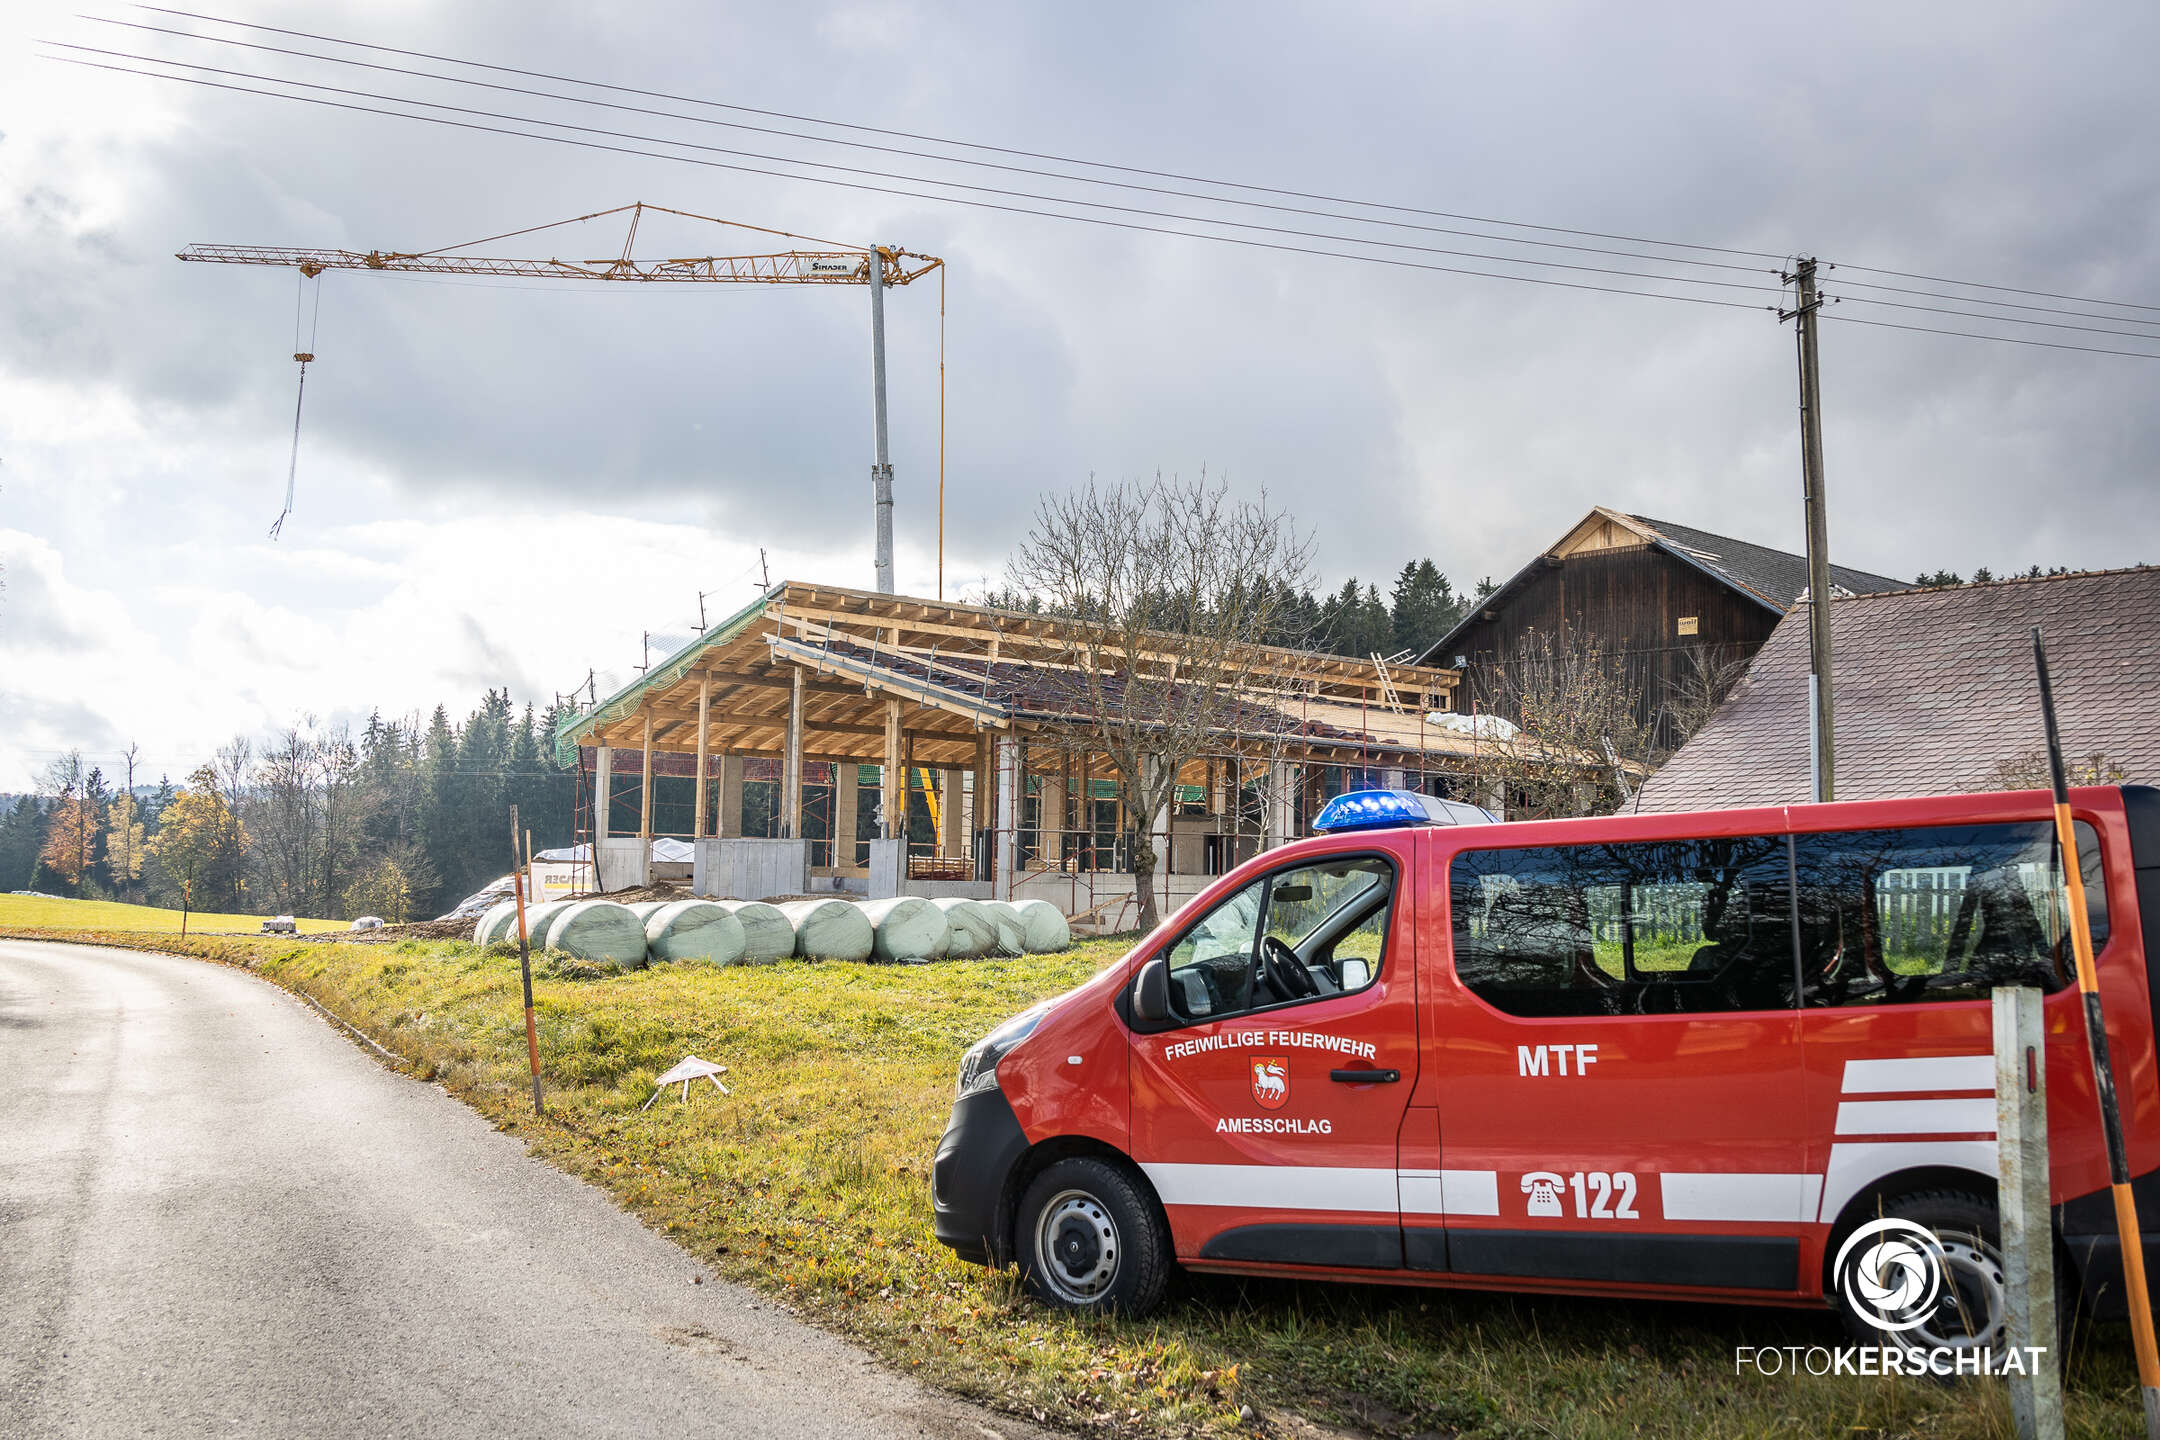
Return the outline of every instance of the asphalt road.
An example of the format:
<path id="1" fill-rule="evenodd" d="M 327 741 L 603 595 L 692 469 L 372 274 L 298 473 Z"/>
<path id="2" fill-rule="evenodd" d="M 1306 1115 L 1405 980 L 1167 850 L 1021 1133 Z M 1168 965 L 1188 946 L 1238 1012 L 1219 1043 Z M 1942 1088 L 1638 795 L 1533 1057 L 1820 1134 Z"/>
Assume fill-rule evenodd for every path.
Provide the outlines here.
<path id="1" fill-rule="evenodd" d="M 239 971 L 172 957 L 43 943 L 0 942 L 0 1436 L 435 1436 L 1022 1437 L 1036 1431 L 932 1393 L 744 1290 L 699 1274 L 691 1257 L 435 1088 L 387 1070 L 289 994 Z"/>

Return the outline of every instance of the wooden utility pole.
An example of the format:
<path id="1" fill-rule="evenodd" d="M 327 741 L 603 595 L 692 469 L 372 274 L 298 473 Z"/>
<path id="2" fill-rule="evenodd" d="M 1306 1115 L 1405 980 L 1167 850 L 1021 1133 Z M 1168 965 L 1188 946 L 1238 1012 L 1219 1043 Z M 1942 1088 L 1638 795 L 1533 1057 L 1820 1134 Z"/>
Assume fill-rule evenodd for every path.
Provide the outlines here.
<path id="1" fill-rule="evenodd" d="M 1834 799 L 1834 713 L 1832 687 L 1831 579 L 1829 569 L 1817 341 L 1817 315 L 1822 303 L 1817 290 L 1817 261 L 1812 257 L 1799 259 L 1784 281 L 1797 285 L 1798 299 L 1793 310 L 1780 312 L 1780 318 L 1796 320 L 1802 432 L 1802 450 L 1806 519 L 1811 648 L 1810 691 L 1814 761 L 1814 800 L 1825 803 Z"/>

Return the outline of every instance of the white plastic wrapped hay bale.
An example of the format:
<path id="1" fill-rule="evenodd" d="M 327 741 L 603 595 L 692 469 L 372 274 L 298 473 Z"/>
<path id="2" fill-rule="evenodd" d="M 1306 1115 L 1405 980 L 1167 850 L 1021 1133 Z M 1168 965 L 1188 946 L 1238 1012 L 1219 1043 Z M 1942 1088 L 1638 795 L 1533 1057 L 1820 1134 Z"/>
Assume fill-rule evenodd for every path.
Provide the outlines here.
<path id="1" fill-rule="evenodd" d="M 627 907 L 642 921 L 649 921 L 653 914 L 663 907 L 677 902 L 658 900 L 649 900 L 630 903 Z"/>
<path id="2" fill-rule="evenodd" d="M 926 898 L 904 896 L 865 902 L 858 908 L 874 928 L 873 953 L 878 960 L 903 963 L 940 959 L 946 954 L 950 927 L 943 911 Z"/>
<path id="3" fill-rule="evenodd" d="M 537 949 L 546 947 L 548 928 L 554 918 L 576 901 L 558 900 L 535 905 L 528 904 L 525 911 L 528 941 L 531 948 Z M 501 938 L 502 942 L 514 945 L 518 942 L 517 922 L 514 913 Z"/>
<path id="4" fill-rule="evenodd" d="M 593 963 L 611 962 L 625 969 L 642 968 L 646 963 L 646 927 L 627 905 L 596 899 L 573 902 L 551 918 L 547 932 L 549 948 L 561 950 L 580 960 Z"/>
<path id="5" fill-rule="evenodd" d="M 664 903 L 644 918 L 648 957 L 651 962 L 699 959 L 718 965 L 733 965 L 744 957 L 746 931 L 734 912 L 719 903 L 693 899 Z"/>
<path id="6" fill-rule="evenodd" d="M 794 924 L 778 907 L 758 901 L 722 900 L 711 902 L 730 910 L 744 930 L 743 964 L 768 964 L 794 955 L 796 937 Z"/>
<path id="7" fill-rule="evenodd" d="M 516 904 L 515 899 L 500 902 L 488 909 L 476 922 L 473 939 L 476 944 L 484 946 L 498 943 L 507 938 L 515 942 Z"/>
<path id="8" fill-rule="evenodd" d="M 1007 902 L 991 900 L 979 902 L 990 917 L 995 928 L 995 942 L 991 954 L 1016 957 L 1024 953 L 1024 925 L 1015 907 Z"/>
<path id="9" fill-rule="evenodd" d="M 1069 919 L 1053 902 L 1038 898 L 1015 902 L 1012 907 L 1018 915 L 1023 927 L 1023 947 L 1028 954 L 1058 953 L 1068 949 L 1072 943 Z"/>
<path id="10" fill-rule="evenodd" d="M 874 948 L 874 927 L 853 902 L 836 898 L 788 902 L 777 906 L 795 928 L 795 954 L 807 959 L 851 961 L 867 960 Z"/>
<path id="11" fill-rule="evenodd" d="M 949 929 L 947 958 L 958 959 L 977 958 L 992 952 L 997 942 L 997 929 L 995 921 L 981 903 L 964 897 L 938 897 L 931 902 L 945 914 Z"/>

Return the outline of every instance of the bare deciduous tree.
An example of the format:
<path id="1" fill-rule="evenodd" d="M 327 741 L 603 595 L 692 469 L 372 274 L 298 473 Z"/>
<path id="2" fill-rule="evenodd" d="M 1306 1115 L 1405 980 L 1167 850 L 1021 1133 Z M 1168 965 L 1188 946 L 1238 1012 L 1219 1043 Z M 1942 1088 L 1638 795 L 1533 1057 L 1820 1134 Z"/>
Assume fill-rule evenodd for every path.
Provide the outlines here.
<path id="1" fill-rule="evenodd" d="M 1238 726 L 1240 696 L 1251 688 L 1257 667 L 1271 659 L 1262 642 L 1282 636 L 1287 603 L 1308 587 L 1312 538 L 1262 494 L 1255 502 L 1233 499 L 1226 485 L 1204 475 L 1192 482 L 1158 475 L 1153 481 L 1097 484 L 1040 499 L 1031 529 L 1009 566 L 1009 583 L 1029 604 L 1063 620 L 1064 652 L 1049 679 L 1059 706 L 1089 724 L 1093 745 L 1112 765 L 1125 813 L 1142 928 L 1152 929 L 1160 918 L 1153 883 L 1158 860 L 1151 822 L 1170 811 L 1182 767 L 1213 749 L 1211 739 Z"/>
<path id="2" fill-rule="evenodd" d="M 1478 783 L 1481 800 L 1499 796 L 1509 819 L 1604 814 L 1622 805 L 1653 766 L 1653 732 L 1639 720 L 1641 697 L 1627 679 L 1628 667 L 1617 662 L 1597 639 L 1579 634 L 1563 638 L 1541 633 L 1523 637 L 1511 662 L 1493 669 L 1498 693 L 1479 697 L 1484 710 L 1519 716 L 1513 735 L 1483 732 L 1466 768 Z"/>

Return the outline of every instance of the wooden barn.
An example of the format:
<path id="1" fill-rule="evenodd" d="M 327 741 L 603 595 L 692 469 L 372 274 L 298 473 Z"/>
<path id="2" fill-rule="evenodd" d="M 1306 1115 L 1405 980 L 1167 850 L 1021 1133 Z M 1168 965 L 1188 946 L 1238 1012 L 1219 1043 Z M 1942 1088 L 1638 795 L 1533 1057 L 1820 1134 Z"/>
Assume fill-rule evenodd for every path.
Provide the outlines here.
<path id="1" fill-rule="evenodd" d="M 1622 666 L 1639 700 L 1638 717 L 1662 746 L 1677 743 L 1674 721 L 1707 678 L 1736 677 L 1808 586 L 1806 557 L 1693 528 L 1598 507 L 1506 582 L 1420 658 L 1418 663 L 1462 671 L 1453 708 L 1519 719 L 1508 702 L 1505 668 L 1515 663 L 1526 643 L 1594 637 L 1611 661 Z M 1833 564 L 1834 592 L 1861 594 L 1909 588 L 1905 582 Z"/>

